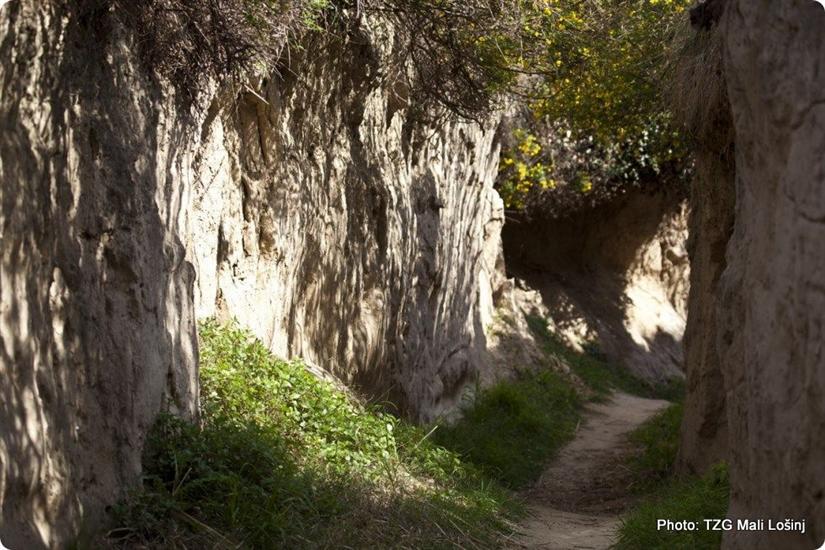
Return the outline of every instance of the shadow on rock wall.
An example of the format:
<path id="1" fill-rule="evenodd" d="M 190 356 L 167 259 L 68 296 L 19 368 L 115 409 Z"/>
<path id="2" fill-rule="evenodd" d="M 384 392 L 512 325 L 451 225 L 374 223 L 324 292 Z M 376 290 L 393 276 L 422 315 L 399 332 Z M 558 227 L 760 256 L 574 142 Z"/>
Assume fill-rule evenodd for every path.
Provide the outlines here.
<path id="1" fill-rule="evenodd" d="M 104 21 L 78 3 L 71 8 L 15 1 L 5 8 L 0 23 L 0 179 L 0 254 L 0 497 L 2 540 L 13 548 L 57 547 L 78 534 L 88 517 L 100 518 L 99 511 L 138 478 L 144 433 L 163 406 L 191 415 L 195 409 L 195 331 L 190 309 L 193 274 L 176 233 L 185 190 L 174 181 L 187 138 L 157 107 L 163 102 L 151 84 L 138 78 L 124 37 L 110 35 Z"/>
<path id="2" fill-rule="evenodd" d="M 685 323 L 689 268 L 685 245 L 687 237 L 687 210 L 683 200 L 674 194 L 645 194 L 640 192 L 630 194 L 614 202 L 564 218 L 548 220 L 508 219 L 503 235 L 508 274 L 523 280 L 527 286 L 539 291 L 551 317 L 553 329 L 575 347 L 593 343 L 613 361 L 625 365 L 637 375 L 654 382 L 682 376 L 682 339 Z"/>

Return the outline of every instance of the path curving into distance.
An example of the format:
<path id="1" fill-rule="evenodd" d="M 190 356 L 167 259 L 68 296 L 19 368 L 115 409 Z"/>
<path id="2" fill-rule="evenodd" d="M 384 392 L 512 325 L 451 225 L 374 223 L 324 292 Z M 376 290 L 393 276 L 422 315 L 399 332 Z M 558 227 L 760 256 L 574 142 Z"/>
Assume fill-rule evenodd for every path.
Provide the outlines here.
<path id="1" fill-rule="evenodd" d="M 626 456 L 633 451 L 626 438 L 629 433 L 669 405 L 667 401 L 637 397 L 617 392 L 607 402 L 588 405 L 573 441 L 563 448 L 535 485 L 524 493 L 528 507 L 528 517 L 519 527 L 520 534 L 512 547 L 548 550 L 606 550 L 613 544 L 620 524 L 620 515 L 631 501 L 629 494 L 632 477 L 626 467 Z"/>

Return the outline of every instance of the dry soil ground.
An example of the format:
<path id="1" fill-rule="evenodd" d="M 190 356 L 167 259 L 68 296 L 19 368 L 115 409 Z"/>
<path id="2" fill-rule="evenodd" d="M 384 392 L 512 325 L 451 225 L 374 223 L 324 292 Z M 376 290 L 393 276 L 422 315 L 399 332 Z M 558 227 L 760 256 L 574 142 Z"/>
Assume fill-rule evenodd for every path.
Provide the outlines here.
<path id="1" fill-rule="evenodd" d="M 669 404 L 665 401 L 641 398 L 622 393 L 615 393 L 608 402 L 589 405 L 573 441 L 563 449 L 534 486 L 525 493 L 529 511 L 528 519 L 522 524 L 515 547 L 547 550 L 606 549 L 613 545 L 620 522 L 620 515 L 631 501 L 632 477 L 625 466 L 627 454 L 632 451 L 626 435 Z"/>

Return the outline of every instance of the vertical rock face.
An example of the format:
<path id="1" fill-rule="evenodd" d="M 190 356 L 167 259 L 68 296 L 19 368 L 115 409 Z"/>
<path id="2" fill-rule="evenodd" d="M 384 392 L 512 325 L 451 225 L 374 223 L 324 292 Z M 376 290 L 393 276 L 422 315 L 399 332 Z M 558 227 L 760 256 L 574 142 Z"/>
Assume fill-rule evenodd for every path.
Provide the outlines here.
<path id="1" fill-rule="evenodd" d="M 825 332 L 825 155 L 825 11 L 815 2 L 772 2 L 768 0 L 729 0 L 723 27 L 726 73 L 736 139 L 736 223 L 727 253 L 727 266 L 721 282 L 719 346 L 727 395 L 732 481 L 731 517 L 806 518 L 807 533 L 727 533 L 724 546 L 737 549 L 816 548 L 825 537 Z"/>
<path id="2" fill-rule="evenodd" d="M 13 2 L 0 10 L 0 367 L 0 537 L 12 549 L 62 545 L 88 521 L 94 522 L 104 505 L 112 502 L 122 487 L 137 480 L 144 434 L 158 412 L 165 407 L 190 416 L 196 409 L 196 348 L 192 296 L 193 271 L 185 262 L 185 251 L 176 231 L 185 197 L 177 183 L 187 154 L 186 139 L 175 118 L 165 110 L 156 88 L 140 77 L 122 40 L 101 36 L 106 30 L 91 26 L 80 8 L 70 16 L 57 3 Z"/>
<path id="3" fill-rule="evenodd" d="M 392 31 L 379 21 L 367 21 L 343 41 L 318 40 L 304 45 L 313 54 L 293 61 L 289 75 L 258 86 L 258 91 L 242 93 L 235 105 L 219 99 L 212 109 L 218 115 L 204 125 L 205 142 L 199 158 L 188 249 L 198 274 L 196 297 L 198 317 L 238 318 L 281 356 L 298 356 L 331 372 L 370 395 L 397 403 L 405 414 L 425 421 L 451 403 L 463 385 L 472 379 L 484 342 L 481 319 L 482 300 L 489 305 L 490 285 L 485 267 L 498 250 L 502 206 L 492 187 L 498 156 L 492 124 L 426 121 L 427 110 L 390 77 L 393 68 Z"/>
<path id="4" fill-rule="evenodd" d="M 241 95 L 226 90 L 201 114 L 191 116 L 170 100 L 163 86 L 146 77 L 126 37 L 104 12 L 87 10 L 84 2 L 62 4 L 18 0 L 0 10 L 0 351 L 0 538 L 13 549 L 64 545 L 138 479 L 145 434 L 160 410 L 191 416 L 197 411 L 196 316 L 238 317 L 281 355 L 302 356 L 373 395 L 392 400 L 413 417 L 426 419 L 450 404 L 452 395 L 474 376 L 479 353 L 484 349 L 483 319 L 489 318 L 502 219 L 500 201 L 491 186 L 498 162 L 492 127 L 439 120 L 391 79 L 392 30 L 377 21 L 366 22 L 343 42 L 305 43 L 306 60 L 294 60 L 287 77 L 247 86 Z"/>
<path id="5" fill-rule="evenodd" d="M 712 11 L 715 17 L 697 25 L 696 17 L 691 17 L 697 30 L 691 41 L 684 46 L 677 80 L 687 92 L 676 102 L 677 112 L 696 140 L 694 181 L 691 190 L 690 238 L 688 244 L 691 261 L 691 276 L 688 314 L 684 342 L 685 353 L 686 391 L 678 464 L 679 469 L 688 473 L 703 473 L 711 466 L 728 458 L 728 439 L 722 359 L 717 334 L 722 324 L 717 310 L 721 294 L 720 280 L 726 266 L 726 249 L 733 230 L 735 203 L 734 133 L 726 85 L 722 49 L 722 31 L 719 26 L 720 1 L 714 0 Z"/>
<path id="6" fill-rule="evenodd" d="M 692 192 L 689 248 L 691 260 L 691 275 L 687 322 L 684 339 L 685 369 L 687 383 L 679 462 L 679 468 L 692 473 L 703 473 L 711 466 L 727 458 L 728 442 L 724 381 L 717 338 L 717 332 L 720 325 L 717 314 L 719 295 L 719 280 L 726 266 L 725 251 L 733 228 L 734 198 L 734 177 L 732 164 L 723 152 L 716 151 L 702 151 L 697 154 L 696 169 Z"/>
<path id="7" fill-rule="evenodd" d="M 639 376 L 656 383 L 682 375 L 682 344 L 690 267 L 685 246 L 687 235 L 687 207 L 679 193 L 653 193 L 633 192 L 603 205 L 556 219 L 508 224 L 503 231 L 508 270 L 540 291 L 556 331 L 575 346 L 593 341 L 612 361 L 621 362 Z"/>

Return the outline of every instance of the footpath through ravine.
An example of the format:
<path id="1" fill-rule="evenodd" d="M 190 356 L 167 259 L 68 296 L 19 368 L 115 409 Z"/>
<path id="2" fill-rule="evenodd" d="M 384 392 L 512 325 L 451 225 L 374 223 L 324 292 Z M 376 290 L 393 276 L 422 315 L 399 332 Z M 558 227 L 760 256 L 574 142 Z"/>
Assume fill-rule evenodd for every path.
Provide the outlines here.
<path id="1" fill-rule="evenodd" d="M 563 448 L 535 485 L 524 493 L 528 508 L 528 517 L 519 528 L 520 533 L 512 547 L 548 550 L 605 550 L 615 543 L 621 515 L 632 499 L 629 495 L 632 476 L 626 465 L 628 455 L 633 451 L 627 437 L 629 433 L 669 405 L 667 401 L 637 397 L 622 393 L 614 393 L 607 402 L 589 404 L 573 440 Z"/>

